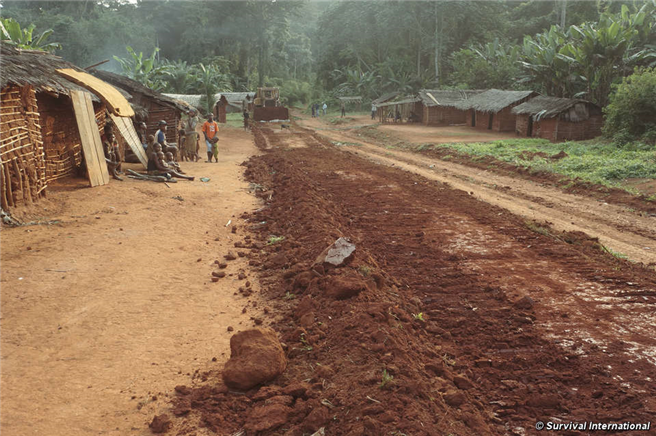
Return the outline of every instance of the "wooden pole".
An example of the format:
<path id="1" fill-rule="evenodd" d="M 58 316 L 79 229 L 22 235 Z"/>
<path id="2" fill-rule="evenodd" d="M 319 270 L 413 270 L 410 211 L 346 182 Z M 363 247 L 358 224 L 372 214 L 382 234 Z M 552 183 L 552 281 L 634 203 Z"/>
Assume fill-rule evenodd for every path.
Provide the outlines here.
<path id="1" fill-rule="evenodd" d="M 84 70 L 88 70 L 106 63 L 110 61 L 111 60 L 107 59 L 100 62 L 84 68 Z"/>
<path id="2" fill-rule="evenodd" d="M 15 206 L 15 203 L 13 199 L 13 194 L 11 184 L 11 179 L 8 162 L 6 168 L 4 162 L 2 165 L 4 169 L 5 181 L 6 188 L 8 201 L 9 206 Z"/>
<path id="3" fill-rule="evenodd" d="M 3 183 L 1 184 L 3 185 L 0 199 L 1 201 L 2 209 L 6 211 L 9 207 L 9 205 L 7 199 L 7 189 L 5 179 L 5 173 L 4 164 L 0 165 L 0 179 L 1 177 Z"/>

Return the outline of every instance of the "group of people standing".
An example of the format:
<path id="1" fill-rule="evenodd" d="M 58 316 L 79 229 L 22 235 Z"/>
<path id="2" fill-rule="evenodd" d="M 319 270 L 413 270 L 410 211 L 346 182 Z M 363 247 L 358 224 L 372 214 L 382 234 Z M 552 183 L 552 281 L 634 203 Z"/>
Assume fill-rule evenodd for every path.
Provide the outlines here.
<path id="1" fill-rule="evenodd" d="M 312 117 L 319 117 L 321 114 L 321 110 L 323 110 L 323 114 L 325 117 L 328 106 L 325 102 L 323 102 L 321 106 L 319 103 L 315 103 L 311 105 L 312 113 Z"/>

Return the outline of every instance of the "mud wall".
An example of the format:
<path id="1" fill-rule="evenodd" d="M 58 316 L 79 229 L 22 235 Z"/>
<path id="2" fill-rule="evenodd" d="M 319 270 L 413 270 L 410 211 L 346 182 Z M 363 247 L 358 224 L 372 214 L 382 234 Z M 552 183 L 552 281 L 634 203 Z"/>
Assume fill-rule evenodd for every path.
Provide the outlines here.
<path id="1" fill-rule="evenodd" d="M 439 106 L 429 107 L 423 106 L 423 123 L 426 125 L 445 125 L 464 124 L 466 121 L 466 112 L 455 108 Z"/>
<path id="2" fill-rule="evenodd" d="M 148 112 L 148 117 L 146 121 L 148 135 L 155 135 L 155 134 L 159 128 L 158 124 L 161 119 L 167 122 L 167 127 L 166 136 L 167 142 L 178 144 L 179 140 L 178 131 L 181 118 L 179 111 L 160 104 L 153 101 L 149 103 Z"/>
<path id="3" fill-rule="evenodd" d="M 3 210 L 21 204 L 34 202 L 45 195 L 46 185 L 42 134 L 39 118 L 38 106 L 34 89 L 28 86 L 23 87 L 9 86 L 1 90 L 1 109 L 2 119 L 0 125 L 0 149 L 1 163 L 0 168 L 1 202 Z"/>
<path id="4" fill-rule="evenodd" d="M 45 173 L 47 182 L 74 175 L 82 160 L 81 141 L 71 99 L 63 95 L 57 98 L 44 93 L 38 93 L 37 98 L 41 121 L 45 158 Z"/>
<path id="5" fill-rule="evenodd" d="M 591 139 L 601 135 L 601 130 L 603 123 L 603 119 L 601 115 L 593 115 L 587 120 L 580 122 L 571 122 L 555 118 L 541 120 L 535 123 L 533 129 L 533 136 L 547 139 L 551 141 L 556 142 L 571 140 L 582 140 Z"/>

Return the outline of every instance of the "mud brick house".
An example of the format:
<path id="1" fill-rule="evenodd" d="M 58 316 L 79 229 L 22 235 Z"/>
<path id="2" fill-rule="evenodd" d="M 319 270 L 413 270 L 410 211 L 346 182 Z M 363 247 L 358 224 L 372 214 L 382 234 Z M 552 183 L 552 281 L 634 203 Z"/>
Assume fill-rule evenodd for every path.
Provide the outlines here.
<path id="1" fill-rule="evenodd" d="M 33 202 L 46 195 L 48 184 L 55 180 L 75 175 L 78 171 L 82 162 L 81 139 L 70 95 L 71 91 L 87 92 L 84 88 L 58 75 L 55 70 L 62 69 L 82 70 L 56 56 L 39 51 L 19 50 L 1 44 L 0 67 L 2 71 L 0 80 L 1 92 L 0 150 L 1 160 L 1 200 L 3 209 Z M 95 114 L 95 125 L 90 127 L 103 132 L 106 113 L 105 106 L 96 95 L 90 93 Z"/>
<path id="2" fill-rule="evenodd" d="M 138 82 L 127 77 L 117 74 L 101 70 L 91 70 L 91 74 L 121 90 L 123 93 L 128 95 L 128 100 L 135 113 L 135 121 L 140 122 L 145 122 L 147 126 L 147 133 L 154 135 L 158 129 L 158 124 L 160 120 L 166 120 L 168 128 L 166 136 L 169 143 L 179 143 L 178 128 L 181 118 L 181 114 L 187 112 L 188 106 L 165 95 L 150 89 Z"/>
<path id="3" fill-rule="evenodd" d="M 421 122 L 425 125 L 447 125 L 464 124 L 466 120 L 466 112 L 456 106 L 457 103 L 466 101 L 483 92 L 480 90 L 434 90 L 424 89 L 419 91 L 417 96 L 420 100 L 422 105 L 421 116 Z"/>
<path id="4" fill-rule="evenodd" d="M 422 107 L 421 100 L 414 96 L 405 96 L 383 103 L 377 105 L 377 115 L 379 122 L 384 124 L 396 122 L 396 114 L 399 113 L 400 121 L 417 122 L 421 122 Z"/>
<path id="5" fill-rule="evenodd" d="M 512 113 L 517 116 L 516 129 L 517 134 L 521 136 L 543 138 L 555 142 L 570 140 L 580 140 L 591 139 L 600 135 L 603 124 L 603 117 L 601 108 L 593 103 L 584 100 L 538 96 L 512 109 Z"/>
<path id="6" fill-rule="evenodd" d="M 523 103 L 538 95 L 535 91 L 509 91 L 492 89 L 481 93 L 467 100 L 456 103 L 455 106 L 466 113 L 466 124 L 475 128 L 500 132 L 515 131 L 516 115 L 511 112 L 513 107 Z"/>

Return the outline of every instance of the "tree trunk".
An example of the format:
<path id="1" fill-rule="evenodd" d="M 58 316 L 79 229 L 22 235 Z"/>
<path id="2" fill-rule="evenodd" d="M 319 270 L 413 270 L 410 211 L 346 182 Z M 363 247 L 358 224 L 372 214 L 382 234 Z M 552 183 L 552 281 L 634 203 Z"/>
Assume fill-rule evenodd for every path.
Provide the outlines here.
<path id="1" fill-rule="evenodd" d="M 567 0 L 561 0 L 561 4 L 560 21 L 560 25 L 564 30 L 566 23 L 566 16 Z"/>
<path id="2" fill-rule="evenodd" d="M 264 40 L 263 36 L 260 37 L 259 46 L 258 71 L 258 86 L 263 88 L 264 84 Z"/>
<path id="3" fill-rule="evenodd" d="M 439 74 L 439 55 L 440 57 L 439 48 L 439 44 L 440 42 L 439 33 L 438 14 L 437 1 L 434 4 L 435 23 L 434 46 L 434 54 L 435 58 L 434 62 L 435 72 L 435 81 L 439 84 L 440 77 Z"/>

